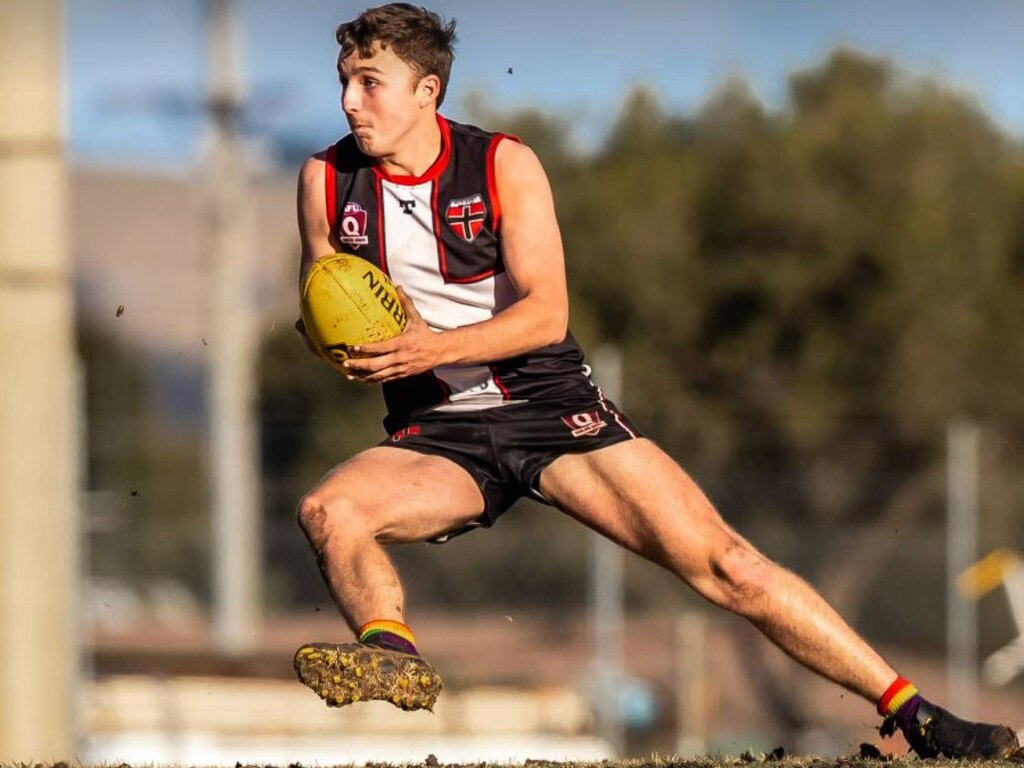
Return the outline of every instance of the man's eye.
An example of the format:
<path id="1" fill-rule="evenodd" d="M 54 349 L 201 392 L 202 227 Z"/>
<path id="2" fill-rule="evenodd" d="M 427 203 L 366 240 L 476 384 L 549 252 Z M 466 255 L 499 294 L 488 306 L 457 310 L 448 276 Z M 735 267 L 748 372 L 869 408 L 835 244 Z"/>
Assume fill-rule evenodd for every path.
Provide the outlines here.
<path id="1" fill-rule="evenodd" d="M 379 83 L 375 80 L 371 78 L 368 78 L 364 80 L 363 84 L 365 88 L 371 88 L 376 87 Z"/>

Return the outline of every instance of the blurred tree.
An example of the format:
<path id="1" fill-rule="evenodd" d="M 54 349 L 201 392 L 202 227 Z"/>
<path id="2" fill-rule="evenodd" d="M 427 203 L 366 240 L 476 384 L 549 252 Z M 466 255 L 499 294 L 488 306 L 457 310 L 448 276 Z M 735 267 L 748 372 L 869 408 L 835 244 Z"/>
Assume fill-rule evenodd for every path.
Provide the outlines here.
<path id="1" fill-rule="evenodd" d="M 942 523 L 944 432 L 949 420 L 966 415 L 990 423 L 1021 414 L 1020 368 L 1024 353 L 1012 330 L 1024 327 L 1019 260 L 1019 186 L 1021 154 L 970 101 L 932 82 L 907 80 L 890 63 L 840 49 L 818 68 L 792 76 L 790 111 L 768 116 L 740 80 L 725 84 L 691 121 L 664 117 L 652 95 L 640 90 L 628 97 L 605 149 L 591 164 L 580 164 L 562 218 L 572 282 L 580 299 L 600 308 L 601 333 L 626 347 L 628 408 L 647 431 L 697 475 L 725 514 L 775 556 L 814 579 L 840 611 L 871 631 L 942 647 L 941 585 L 936 561 L 915 558 L 915 529 Z M 919 584 L 933 599 L 861 614 L 864 605 L 876 608 L 882 580 Z M 762 690 L 777 704 L 782 685 L 761 674 Z M 798 537 L 778 526 L 780 520 L 801 525 Z M 786 713 L 794 728 L 803 718 L 796 705 Z M 892 615 L 903 616 L 902 627 L 885 626 Z M 1021 442 L 1008 452 L 1021 456 Z"/>

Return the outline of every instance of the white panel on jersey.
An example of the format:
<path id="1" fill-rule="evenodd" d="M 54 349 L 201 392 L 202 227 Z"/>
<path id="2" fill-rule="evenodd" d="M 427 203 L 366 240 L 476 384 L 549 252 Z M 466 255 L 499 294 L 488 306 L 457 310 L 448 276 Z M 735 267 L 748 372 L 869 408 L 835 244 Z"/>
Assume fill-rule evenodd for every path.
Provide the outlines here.
<path id="1" fill-rule="evenodd" d="M 400 285 L 413 301 L 424 320 L 433 330 L 442 331 L 484 321 L 511 304 L 518 298 L 506 272 L 472 283 L 445 283 L 440 270 L 440 259 L 432 206 L 433 182 L 410 186 L 382 180 L 382 189 L 387 270 L 396 285 Z M 449 403 L 438 410 L 486 408 L 506 404 L 489 367 L 482 365 L 467 366 L 443 366 L 433 371 L 450 389 Z M 448 226 L 441 219 L 439 226 Z"/>

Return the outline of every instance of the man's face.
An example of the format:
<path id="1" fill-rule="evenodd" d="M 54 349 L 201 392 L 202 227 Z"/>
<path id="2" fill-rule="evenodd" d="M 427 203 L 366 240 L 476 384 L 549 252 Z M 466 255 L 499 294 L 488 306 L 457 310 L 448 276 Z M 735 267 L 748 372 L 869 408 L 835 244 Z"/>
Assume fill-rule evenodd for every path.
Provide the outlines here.
<path id="1" fill-rule="evenodd" d="M 394 153 L 400 141 L 416 123 L 420 116 L 423 100 L 422 87 L 413 69 L 389 49 L 382 49 L 375 43 L 370 57 L 362 58 L 357 49 L 340 63 L 339 70 L 342 87 L 342 107 L 360 150 L 371 157 L 384 157 Z"/>

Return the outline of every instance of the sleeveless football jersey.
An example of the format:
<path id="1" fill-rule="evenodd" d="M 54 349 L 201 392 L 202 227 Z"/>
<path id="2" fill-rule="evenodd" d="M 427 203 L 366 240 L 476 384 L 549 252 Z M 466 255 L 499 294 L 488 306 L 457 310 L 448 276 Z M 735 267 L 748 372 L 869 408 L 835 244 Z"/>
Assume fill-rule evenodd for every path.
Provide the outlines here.
<path id="1" fill-rule="evenodd" d="M 387 175 L 359 150 L 353 136 L 348 135 L 326 151 L 326 200 L 329 223 L 343 250 L 372 262 L 405 290 L 430 328 L 442 331 L 487 320 L 519 299 L 502 261 L 501 212 L 494 175 L 494 157 L 498 142 L 511 137 L 438 118 L 442 139 L 441 155 L 421 177 Z M 485 365 L 448 365 L 423 374 L 383 385 L 389 431 L 400 426 L 413 414 L 427 409 L 468 410 L 497 407 L 517 402 L 548 399 L 571 400 L 591 387 L 580 349 L 569 333 L 564 341 L 512 358 Z"/>

